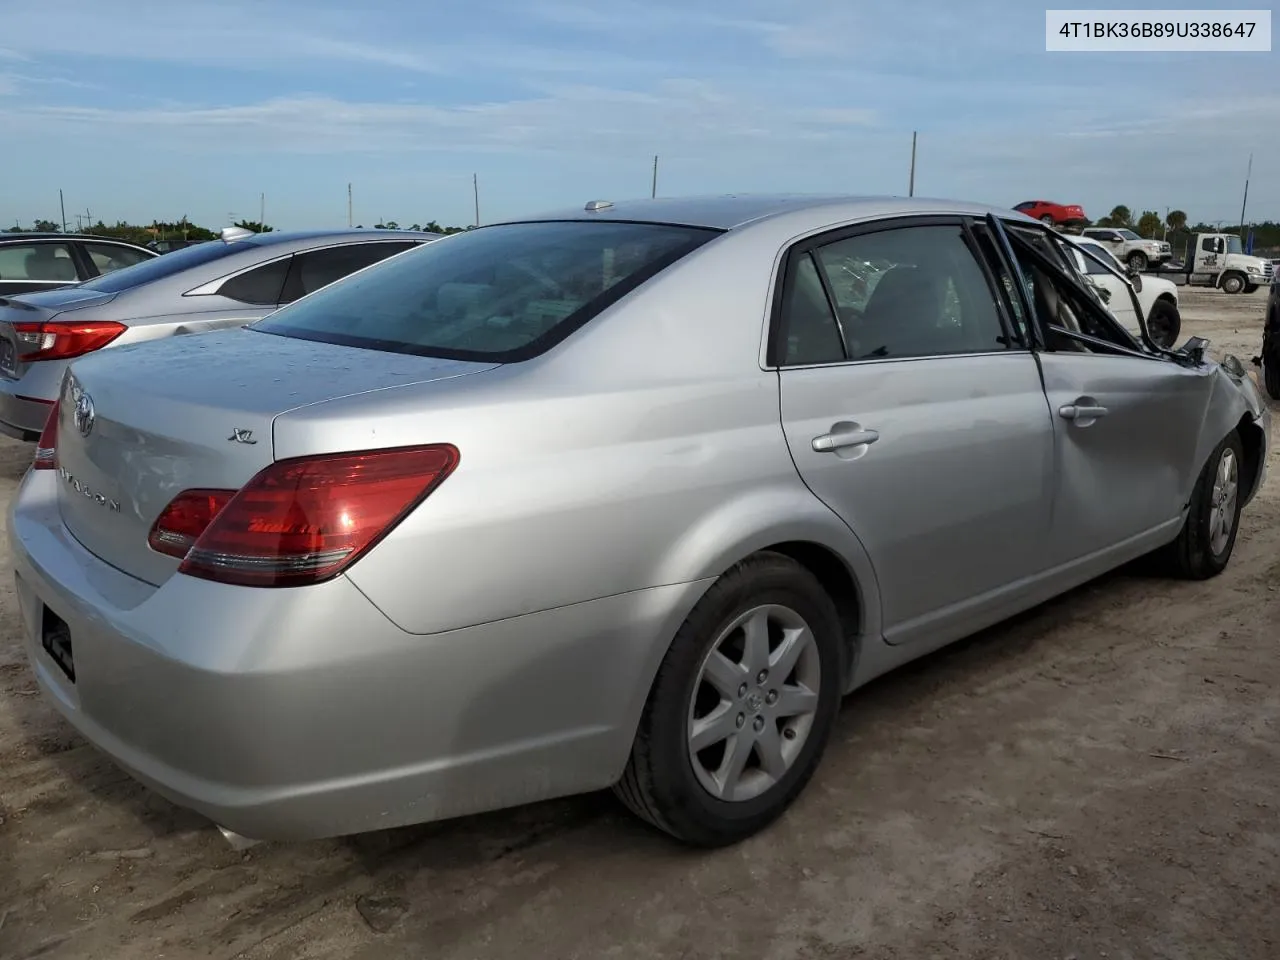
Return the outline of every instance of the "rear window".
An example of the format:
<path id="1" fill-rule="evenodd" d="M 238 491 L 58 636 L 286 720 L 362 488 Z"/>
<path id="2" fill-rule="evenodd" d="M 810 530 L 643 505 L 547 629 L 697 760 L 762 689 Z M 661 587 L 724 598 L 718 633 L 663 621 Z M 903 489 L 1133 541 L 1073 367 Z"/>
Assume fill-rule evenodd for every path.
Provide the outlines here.
<path id="1" fill-rule="evenodd" d="M 559 221 L 489 226 L 433 242 L 330 285 L 252 325 L 250 329 L 285 336 L 379 350 L 454 359 L 511 362 L 535 356 L 561 340 L 631 290 L 719 233 L 715 230 L 648 223 Z"/>
<path id="2" fill-rule="evenodd" d="M 81 286 L 107 293 L 118 293 L 146 283 L 173 275 L 192 267 L 209 262 L 249 249 L 251 245 L 243 242 L 224 242 L 219 239 L 198 244 L 158 256 L 85 282 Z"/>

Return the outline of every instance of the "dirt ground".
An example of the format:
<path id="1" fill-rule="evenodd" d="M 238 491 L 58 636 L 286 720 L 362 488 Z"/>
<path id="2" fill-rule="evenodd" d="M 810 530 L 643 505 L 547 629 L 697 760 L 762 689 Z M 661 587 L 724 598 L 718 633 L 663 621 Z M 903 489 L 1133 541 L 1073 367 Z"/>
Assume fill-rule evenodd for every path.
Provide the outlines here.
<path id="1" fill-rule="evenodd" d="M 1272 453 L 1269 484 L 1246 512 L 1232 565 L 1215 581 L 1189 585 L 1120 572 L 886 678 L 848 699 L 823 766 L 802 799 L 776 827 L 739 847 L 707 854 L 683 850 L 633 821 L 607 796 L 589 796 L 465 820 L 335 841 L 231 850 L 207 822 L 147 793 L 86 744 L 43 701 L 22 656 L 11 579 L 0 585 L 0 958 L 264 958 L 326 960 L 597 958 L 1036 958 L 1276 958 L 1280 953 L 1280 457 Z M 1202 290 L 1184 294 L 1184 333 L 1200 333 L 1247 362 L 1259 349 L 1263 294 L 1233 297 Z M 0 497 L 8 499 L 31 449 L 6 443 L 0 450 Z"/>

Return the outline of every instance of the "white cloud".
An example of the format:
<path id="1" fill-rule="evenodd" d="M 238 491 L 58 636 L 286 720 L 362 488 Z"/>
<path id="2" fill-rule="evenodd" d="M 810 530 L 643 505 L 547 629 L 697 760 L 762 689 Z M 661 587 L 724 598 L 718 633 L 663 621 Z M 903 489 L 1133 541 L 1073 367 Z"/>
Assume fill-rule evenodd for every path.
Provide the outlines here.
<path id="1" fill-rule="evenodd" d="M 836 131 L 875 124 L 876 112 L 863 109 L 793 109 L 786 104 L 744 100 L 700 81 L 668 80 L 645 92 L 574 84 L 547 88 L 545 97 L 500 102 L 478 102 L 450 108 L 418 103 L 350 102 L 322 96 L 281 97 L 252 104 L 204 107 L 176 104 L 140 109 L 69 106 L 17 106 L 0 111 L 4 127 L 40 135 L 94 127 L 94 137 L 136 137 L 163 130 L 166 141 L 191 151 L 300 153 L 331 152 L 389 153 L 398 151 L 571 153 L 584 151 L 604 157 L 664 150 L 696 154 L 744 146 L 771 153 L 808 140 L 829 139 Z"/>
<path id="2" fill-rule="evenodd" d="M 131 0 L 127 16 L 120 16 L 120 8 L 106 8 L 87 0 L 62 0 L 58 6 L 56 25 L 51 23 L 51 11 L 43 4 L 9 5 L 2 20 L 5 43 L 24 57 L 48 54 L 111 58 L 125 61 L 191 63 L 249 68 L 274 67 L 282 61 L 311 59 L 319 63 L 359 62 L 429 73 L 440 71 L 429 55 L 359 38 L 359 17 L 285 5 L 250 4 L 233 0 L 211 3 L 200 0 L 184 0 L 180 3 Z"/>

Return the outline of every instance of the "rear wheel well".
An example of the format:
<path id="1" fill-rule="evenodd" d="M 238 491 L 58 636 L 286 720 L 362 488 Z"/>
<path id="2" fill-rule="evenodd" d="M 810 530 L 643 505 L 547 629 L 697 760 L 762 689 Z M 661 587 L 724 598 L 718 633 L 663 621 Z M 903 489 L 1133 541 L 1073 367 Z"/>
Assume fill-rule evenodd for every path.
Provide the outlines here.
<path id="1" fill-rule="evenodd" d="M 1246 413 L 1236 427 L 1241 439 L 1242 450 L 1249 479 L 1248 496 L 1255 494 L 1261 470 L 1264 451 L 1264 435 L 1262 429 L 1255 424 L 1250 416 Z"/>
<path id="2" fill-rule="evenodd" d="M 819 582 L 835 606 L 841 623 L 846 653 L 846 681 L 851 676 L 857 660 L 857 639 L 862 631 L 862 612 L 861 593 L 858 583 L 843 560 L 827 547 L 808 541 L 790 541 L 772 545 L 763 549 L 789 557 L 807 569 Z"/>

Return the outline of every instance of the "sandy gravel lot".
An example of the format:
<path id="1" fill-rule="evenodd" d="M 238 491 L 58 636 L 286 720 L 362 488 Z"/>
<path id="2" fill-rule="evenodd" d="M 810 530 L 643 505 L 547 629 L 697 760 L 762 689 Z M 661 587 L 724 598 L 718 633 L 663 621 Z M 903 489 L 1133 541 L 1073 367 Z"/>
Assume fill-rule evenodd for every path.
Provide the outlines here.
<path id="1" fill-rule="evenodd" d="M 1189 585 L 1118 573 L 884 679 L 847 701 L 824 765 L 801 801 L 776 828 L 732 850 L 691 854 L 636 824 L 607 796 L 592 796 L 455 822 L 336 841 L 232 851 L 207 823 L 140 789 L 85 743 L 43 702 L 21 654 L 11 578 L 0 579 L 0 958 L 377 958 L 606 958 L 1080 958 L 1276 958 L 1280 953 L 1280 459 L 1273 453 L 1269 483 L 1246 513 L 1232 566 L 1216 581 Z M 1248 361 L 1258 349 L 1264 295 L 1229 297 L 1207 291 L 1184 294 L 1184 327 Z M 5 442 L 0 447 L 0 500 L 7 500 L 30 455 L 29 448 Z"/>

